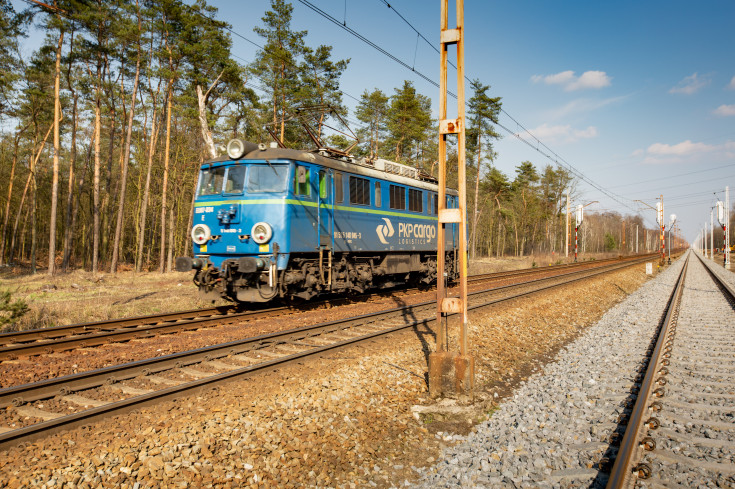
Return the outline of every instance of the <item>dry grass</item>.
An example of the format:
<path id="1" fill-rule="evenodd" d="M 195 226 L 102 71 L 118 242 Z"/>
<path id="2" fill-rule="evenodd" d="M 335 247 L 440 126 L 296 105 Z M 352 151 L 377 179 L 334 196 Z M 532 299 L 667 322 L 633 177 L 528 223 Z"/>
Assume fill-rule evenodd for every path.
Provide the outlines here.
<path id="1" fill-rule="evenodd" d="M 150 272 L 138 274 L 128 271 L 111 274 L 100 273 L 96 274 L 80 270 L 51 277 L 44 274 L 29 275 L 17 268 L 5 268 L 0 270 L 0 290 L 11 290 L 13 301 L 20 299 L 27 303 L 30 310 L 13 328 L 19 330 L 48 327 L 100 320 L 206 307 L 211 304 L 198 301 L 196 287 L 191 283 L 192 273 L 175 272 L 166 274 Z"/>
<path id="2" fill-rule="evenodd" d="M 155 272 L 136 273 L 132 271 L 122 271 L 115 274 L 101 273 L 95 274 L 81 270 L 50 277 L 42 272 L 31 276 L 27 270 L 17 267 L 0 268 L 0 290 L 11 290 L 13 301 L 20 299 L 27 303 L 31 310 L 11 328 L 19 330 L 49 327 L 116 318 L 136 316 L 206 307 L 212 304 L 199 301 L 196 288 L 191 281 L 193 274 L 176 272 L 162 274 Z M 563 256 L 537 256 L 493 258 L 482 258 L 470 261 L 469 274 L 475 274 L 524 268 L 570 262 L 572 258 L 568 259 Z M 593 258 L 600 259 L 607 257 L 600 255 Z M 585 259 L 591 259 L 592 255 L 585 255 Z"/>
<path id="3" fill-rule="evenodd" d="M 550 266 L 561 264 L 572 263 L 574 258 L 573 249 L 567 258 L 564 253 L 558 254 L 559 253 L 531 255 L 520 257 L 515 257 L 489 258 L 487 257 L 470 260 L 469 267 L 469 273 L 474 274 L 489 273 L 508 270 L 513 270 L 525 268 Z M 578 261 L 599 260 L 616 257 L 618 253 L 587 253 L 578 255 Z"/>

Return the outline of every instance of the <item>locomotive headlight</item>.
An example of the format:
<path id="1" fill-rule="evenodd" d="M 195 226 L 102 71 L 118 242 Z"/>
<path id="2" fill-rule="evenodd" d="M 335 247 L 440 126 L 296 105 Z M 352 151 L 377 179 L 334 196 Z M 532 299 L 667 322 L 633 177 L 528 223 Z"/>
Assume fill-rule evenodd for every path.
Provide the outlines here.
<path id="1" fill-rule="evenodd" d="M 252 226 L 251 234 L 255 243 L 260 244 L 265 244 L 271 239 L 272 235 L 272 230 L 271 226 L 267 223 L 263 222 L 259 222 Z"/>
<path id="2" fill-rule="evenodd" d="M 197 224 L 192 228 L 191 235 L 193 242 L 199 245 L 205 244 L 211 237 L 211 230 L 207 225 L 203 224 Z"/>
<path id="3" fill-rule="evenodd" d="M 230 158 L 235 159 L 239 159 L 244 155 L 245 151 L 245 147 L 244 142 L 238 139 L 230 140 L 227 146 L 227 153 Z"/>

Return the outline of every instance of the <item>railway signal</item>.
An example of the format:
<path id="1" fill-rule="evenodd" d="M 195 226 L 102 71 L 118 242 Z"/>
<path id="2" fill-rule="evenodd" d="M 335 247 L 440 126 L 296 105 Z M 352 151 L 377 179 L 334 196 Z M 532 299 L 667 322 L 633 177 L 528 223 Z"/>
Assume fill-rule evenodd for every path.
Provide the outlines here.
<path id="1" fill-rule="evenodd" d="M 729 231 L 726 229 L 729 224 L 729 213 L 730 209 L 729 190 L 729 186 L 727 186 L 725 190 L 724 217 L 724 231 L 725 259 L 724 266 L 728 269 L 730 269 L 730 246 Z"/>
<path id="2" fill-rule="evenodd" d="M 665 260 L 665 244 L 664 235 L 665 229 L 664 214 L 663 195 L 660 195 L 660 202 L 657 202 L 655 208 L 647 203 L 637 199 L 634 201 L 641 203 L 654 210 L 656 210 L 656 221 L 660 228 L 659 236 L 660 238 L 660 247 L 661 253 L 660 264 L 663 265 Z"/>
<path id="3" fill-rule="evenodd" d="M 723 248 L 724 266 L 729 269 L 730 267 L 730 244 L 728 227 L 729 219 L 729 185 L 725 190 L 725 202 L 718 201 L 716 205 L 717 211 L 717 218 L 719 223 L 723 230 Z"/>
<path id="4" fill-rule="evenodd" d="M 585 207 L 580 204 L 576 207 L 575 218 L 575 243 L 574 262 L 577 262 L 578 250 L 578 230 L 583 220 L 583 208 Z"/>
<path id="5" fill-rule="evenodd" d="M 670 261 L 671 245 L 671 231 L 676 221 L 677 217 L 674 213 L 670 215 L 669 226 L 669 241 L 668 250 L 669 248 L 668 255 L 668 262 L 670 265 L 671 259 Z"/>
<path id="6" fill-rule="evenodd" d="M 710 214 L 710 258 L 714 260 L 715 255 L 714 254 L 714 213 L 712 208 L 711 207 Z"/>

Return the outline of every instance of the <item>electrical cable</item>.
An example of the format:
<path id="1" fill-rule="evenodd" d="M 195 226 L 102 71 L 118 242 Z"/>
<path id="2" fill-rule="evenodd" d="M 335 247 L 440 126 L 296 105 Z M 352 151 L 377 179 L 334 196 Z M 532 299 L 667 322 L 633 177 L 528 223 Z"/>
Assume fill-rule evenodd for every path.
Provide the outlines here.
<path id="1" fill-rule="evenodd" d="M 399 64 L 417 75 L 429 83 L 439 89 L 439 84 L 428 76 L 416 70 L 394 55 L 355 31 L 351 28 L 339 22 L 339 21 L 329 14 L 320 9 L 307 0 L 300 0 L 298 1 L 334 24 L 341 28 Z M 450 91 L 446 92 L 456 99 L 458 97 Z"/>
<path id="2" fill-rule="evenodd" d="M 658 177 L 653 179 L 645 180 L 640 180 L 633 183 L 627 184 L 623 184 L 615 186 L 609 187 L 611 188 L 628 187 L 632 185 L 636 185 L 653 182 L 657 182 L 663 180 L 673 178 L 677 178 L 683 176 L 695 174 L 699 174 L 705 172 L 713 171 L 725 168 L 732 168 L 733 164 L 729 164 L 716 167 L 705 169 L 701 169 L 689 172 L 682 173 L 673 175 L 669 175 Z"/>
<path id="3" fill-rule="evenodd" d="M 501 107 L 501 112 L 505 115 L 527 134 L 536 141 L 536 146 L 502 124 L 497 123 L 498 126 L 556 164 L 567 169 L 583 181 L 624 207 L 634 211 L 632 206 L 622 200 L 632 200 L 605 189 L 581 172 L 541 141 L 505 110 Z M 298 1 L 323 17 L 401 65 L 413 72 L 432 85 L 439 89 L 439 84 L 421 72 L 412 67 L 351 28 L 344 26 L 336 19 L 307 0 Z M 399 13 L 391 7 L 419 36 L 427 42 L 430 42 Z M 456 99 L 457 95 L 447 90 L 448 95 Z M 543 147 L 547 151 L 541 151 L 539 146 Z M 465 79 L 470 81 L 466 75 Z"/>
<path id="4" fill-rule="evenodd" d="M 514 117 L 501 107 L 501 112 L 520 128 L 522 132 L 513 131 L 500 122 L 496 123 L 499 127 L 560 167 L 567 169 L 570 173 L 622 206 L 636 213 L 640 213 L 640 209 L 632 207 L 633 200 L 616 193 L 598 184 L 567 161 L 538 138 Z M 307 0 L 298 0 L 304 5 L 358 39 L 417 75 L 438 89 L 439 84 L 426 75 L 415 69 L 415 63 L 416 51 L 414 55 L 414 65 L 410 66 L 399 58 L 346 25 L 346 3 L 343 23 Z M 394 11 L 417 35 L 417 40 L 422 39 L 438 53 L 439 49 L 432 43 L 399 12 L 385 0 L 380 0 L 390 9 Z M 226 27 L 228 31 L 261 49 L 266 49 L 231 28 Z M 535 145 L 530 141 L 521 136 L 523 132 L 535 141 Z M 457 95 L 447 90 L 448 95 L 456 99 Z M 342 91 L 347 96 L 359 102 L 357 98 Z M 470 81 L 469 77 L 465 76 L 466 80 Z M 624 202 L 628 200 L 631 204 Z M 454 64 L 449 64 L 456 68 Z"/>

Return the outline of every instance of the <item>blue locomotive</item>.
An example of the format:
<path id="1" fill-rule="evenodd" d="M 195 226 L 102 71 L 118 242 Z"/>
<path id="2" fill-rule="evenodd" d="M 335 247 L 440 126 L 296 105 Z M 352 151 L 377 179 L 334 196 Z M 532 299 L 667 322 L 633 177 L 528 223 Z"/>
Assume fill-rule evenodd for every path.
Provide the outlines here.
<path id="1" fill-rule="evenodd" d="M 178 271 L 195 270 L 194 281 L 203 300 L 226 299 L 239 302 L 263 302 L 275 299 L 309 299 L 319 294 L 361 292 L 373 288 L 385 288 L 404 283 L 427 284 L 436 281 L 437 263 L 438 186 L 435 179 L 415 168 L 381 159 L 370 161 L 324 152 L 306 152 L 234 140 L 228 144 L 228 155 L 205 162 L 201 168 L 196 191 L 192 237 L 194 258 L 180 256 L 175 263 Z M 446 273 L 451 280 L 457 276 L 457 225 L 446 224 Z M 447 208 L 457 207 L 457 192 L 447 189 Z"/>

